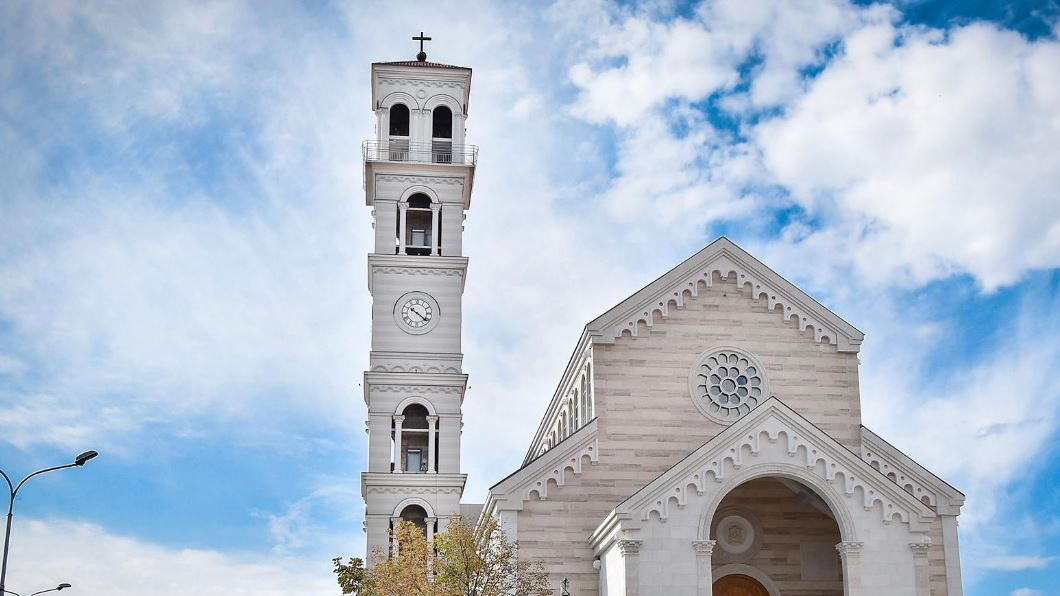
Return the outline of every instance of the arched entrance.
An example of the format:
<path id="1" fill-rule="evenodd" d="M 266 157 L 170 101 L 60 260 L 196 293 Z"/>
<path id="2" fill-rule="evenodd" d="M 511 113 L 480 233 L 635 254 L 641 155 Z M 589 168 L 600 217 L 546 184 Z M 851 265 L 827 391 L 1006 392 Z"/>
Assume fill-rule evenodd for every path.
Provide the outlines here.
<path id="1" fill-rule="evenodd" d="M 713 583 L 713 596 L 769 596 L 768 590 L 760 583 L 756 580 L 748 576 L 739 574 L 733 574 L 721 578 Z"/>
<path id="2" fill-rule="evenodd" d="M 840 524 L 827 501 L 806 484 L 787 477 L 766 475 L 742 482 L 722 497 L 716 508 L 703 521 L 702 534 L 714 542 L 712 557 L 714 596 L 767 596 L 792 592 L 814 594 L 818 596 L 843 596 L 842 564 L 835 546 L 843 540 Z"/>

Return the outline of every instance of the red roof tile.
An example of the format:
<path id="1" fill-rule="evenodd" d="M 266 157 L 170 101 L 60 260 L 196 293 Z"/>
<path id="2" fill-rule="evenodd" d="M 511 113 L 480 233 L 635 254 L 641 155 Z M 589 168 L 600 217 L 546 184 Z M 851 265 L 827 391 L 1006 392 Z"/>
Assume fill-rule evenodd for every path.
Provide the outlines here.
<path id="1" fill-rule="evenodd" d="M 410 60 L 408 61 L 402 61 L 380 62 L 374 63 L 380 65 L 397 66 L 420 67 L 451 69 L 470 70 L 470 68 L 425 61 Z"/>

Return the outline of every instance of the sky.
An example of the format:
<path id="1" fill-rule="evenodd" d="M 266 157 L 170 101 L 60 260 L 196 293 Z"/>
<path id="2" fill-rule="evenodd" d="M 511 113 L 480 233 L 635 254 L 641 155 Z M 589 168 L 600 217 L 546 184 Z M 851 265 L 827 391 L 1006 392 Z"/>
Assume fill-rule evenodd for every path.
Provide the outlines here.
<path id="1" fill-rule="evenodd" d="M 84 467 L 35 478 L 19 493 L 7 586 L 24 594 L 68 581 L 82 594 L 337 595 L 329 558 L 364 555 L 359 474 L 367 461 L 361 375 L 367 364 L 370 316 L 365 254 L 371 249 L 371 217 L 363 198 L 360 143 L 372 136 L 370 62 L 411 59 L 418 48 L 410 36 L 426 31 L 429 59 L 474 68 L 467 139 L 482 148 L 463 246 L 471 262 L 465 291 L 464 368 L 470 375 L 463 439 L 467 502 L 481 502 L 488 487 L 518 466 L 584 324 L 714 239 L 725 234 L 866 333 L 860 357 L 864 424 L 968 494 L 960 525 L 966 594 L 977 596 L 1054 594 L 1060 582 L 1060 366 L 1060 5 L 1054 1 L 759 1 L 349 2 L 248 0 L 224 2 L 13 1 L 0 4 L 0 468 L 16 477 L 93 448 L 102 455 Z"/>

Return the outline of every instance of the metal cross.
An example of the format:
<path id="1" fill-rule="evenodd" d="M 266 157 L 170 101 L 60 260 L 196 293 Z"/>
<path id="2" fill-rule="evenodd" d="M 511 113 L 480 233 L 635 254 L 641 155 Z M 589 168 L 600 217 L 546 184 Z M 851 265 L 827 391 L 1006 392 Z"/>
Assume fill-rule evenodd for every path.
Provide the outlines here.
<path id="1" fill-rule="evenodd" d="M 422 31 L 418 37 L 412 37 L 412 40 L 420 42 L 420 53 L 425 53 L 424 46 L 424 42 L 432 40 L 432 37 L 425 37 Z"/>

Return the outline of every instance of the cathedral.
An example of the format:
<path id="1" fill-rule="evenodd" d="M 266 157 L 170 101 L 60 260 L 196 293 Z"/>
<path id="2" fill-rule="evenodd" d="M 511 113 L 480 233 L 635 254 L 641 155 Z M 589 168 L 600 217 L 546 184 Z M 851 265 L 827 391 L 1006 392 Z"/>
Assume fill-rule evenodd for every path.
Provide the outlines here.
<path id="1" fill-rule="evenodd" d="M 726 238 L 720 238 L 585 325 L 519 467 L 491 487 L 483 504 L 462 504 L 466 475 L 461 472 L 462 405 L 467 385 L 461 355 L 462 296 L 468 261 L 460 245 L 470 204 L 479 149 L 464 141 L 472 69 L 428 62 L 422 48 L 416 60 L 373 63 L 371 77 L 376 136 L 363 145 L 366 200 L 374 219 L 374 250 L 368 257 L 368 285 L 373 299 L 370 365 L 363 382 L 370 456 L 362 479 L 368 551 L 393 552 L 390 529 L 405 519 L 422 527 L 429 540 L 455 517 L 493 516 L 519 545 L 519 556 L 543 564 L 557 595 L 590 596 L 960 596 L 962 592 L 957 523 L 964 495 L 862 425 L 859 389 L 860 331 Z"/>

